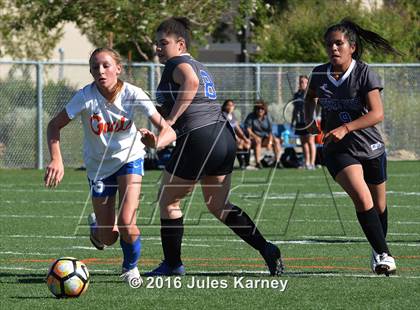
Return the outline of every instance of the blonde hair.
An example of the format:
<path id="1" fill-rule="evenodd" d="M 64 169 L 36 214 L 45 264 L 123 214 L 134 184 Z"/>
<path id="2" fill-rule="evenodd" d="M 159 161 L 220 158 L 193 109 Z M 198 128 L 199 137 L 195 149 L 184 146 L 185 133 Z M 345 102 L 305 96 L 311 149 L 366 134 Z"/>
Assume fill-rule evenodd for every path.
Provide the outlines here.
<path id="1" fill-rule="evenodd" d="M 111 48 L 105 47 L 99 47 L 101 48 L 96 48 L 91 54 L 89 60 L 89 66 L 91 67 L 94 56 L 102 52 L 104 52 L 110 55 L 113 59 L 117 65 L 122 65 L 122 59 L 119 53 L 115 50 Z M 117 82 L 113 89 L 110 96 L 106 98 L 110 102 L 114 102 L 114 101 L 121 90 L 123 86 L 123 81 L 117 78 Z"/>

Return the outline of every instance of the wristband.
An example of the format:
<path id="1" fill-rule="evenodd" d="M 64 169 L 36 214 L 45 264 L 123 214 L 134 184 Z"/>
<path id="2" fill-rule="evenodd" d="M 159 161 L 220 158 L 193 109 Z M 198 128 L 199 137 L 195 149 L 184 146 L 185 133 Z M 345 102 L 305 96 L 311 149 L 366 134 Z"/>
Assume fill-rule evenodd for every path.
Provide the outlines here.
<path id="1" fill-rule="evenodd" d="M 351 132 L 350 131 L 347 125 L 348 124 L 343 124 L 343 125 L 347 131 L 347 134 Z"/>

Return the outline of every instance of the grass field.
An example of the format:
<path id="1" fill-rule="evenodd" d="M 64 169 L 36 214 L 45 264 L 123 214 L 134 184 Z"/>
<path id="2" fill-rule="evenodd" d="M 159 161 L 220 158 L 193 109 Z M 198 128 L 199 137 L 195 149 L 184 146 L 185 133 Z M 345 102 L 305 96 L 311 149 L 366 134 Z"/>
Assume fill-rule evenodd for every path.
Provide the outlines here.
<path id="1" fill-rule="evenodd" d="M 387 278 L 373 275 L 369 268 L 370 248 L 359 227 L 351 201 L 323 170 L 309 171 L 288 169 L 234 172 L 231 200 L 244 209 L 256 220 L 261 231 L 281 248 L 286 266 L 286 273 L 279 279 L 288 282 L 285 290 L 270 288 L 234 288 L 234 281 L 243 276 L 242 284 L 248 280 L 271 279 L 259 254 L 242 242 L 206 212 L 199 187 L 183 206 L 186 217 L 183 257 L 188 273 L 181 280 L 182 288 L 173 288 L 173 282 L 164 281 L 162 287 L 132 289 L 119 280 L 121 252 L 118 244 L 101 252 L 94 249 L 89 242 L 86 216 L 91 210 L 85 173 L 68 169 L 63 182 L 56 190 L 46 190 L 42 184 L 42 170 L 0 170 L 0 309 L 46 308 L 135 309 L 240 309 L 317 308 L 362 308 L 419 309 L 420 298 L 420 162 L 390 162 L 388 170 L 389 246 L 397 260 L 398 274 Z M 87 293 L 79 299 L 57 300 L 49 292 L 44 281 L 46 271 L 51 261 L 61 256 L 73 256 L 85 261 L 91 273 L 91 282 Z M 143 245 L 140 267 L 141 273 L 150 270 L 160 262 L 162 255 L 159 233 L 159 217 L 154 203 L 160 172 L 150 170 L 144 178 L 140 211 L 138 221 L 142 231 Z M 193 278 L 200 281 L 215 280 L 227 283 L 228 288 L 187 288 Z"/>

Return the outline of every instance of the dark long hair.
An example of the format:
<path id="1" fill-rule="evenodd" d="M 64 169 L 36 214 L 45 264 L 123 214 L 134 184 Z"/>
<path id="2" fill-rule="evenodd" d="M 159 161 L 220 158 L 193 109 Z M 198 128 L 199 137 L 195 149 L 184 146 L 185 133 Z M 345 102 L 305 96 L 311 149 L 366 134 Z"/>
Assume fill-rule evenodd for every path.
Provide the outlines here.
<path id="1" fill-rule="evenodd" d="M 369 30 L 364 29 L 349 19 L 345 17 L 340 23 L 330 26 L 326 31 L 324 35 L 324 41 L 326 41 L 330 33 L 337 31 L 342 32 L 346 37 L 350 44 L 355 44 L 355 51 L 352 56 L 355 60 L 360 60 L 363 53 L 363 48 L 366 43 L 373 46 L 376 49 L 381 49 L 388 53 L 392 53 L 398 55 L 403 55 L 391 45 L 388 41 L 376 33 Z"/>
<path id="2" fill-rule="evenodd" d="M 170 17 L 162 22 L 158 27 L 156 31 L 157 32 L 163 32 L 168 35 L 172 34 L 178 37 L 182 37 L 185 41 L 187 50 L 189 48 L 191 39 L 191 35 L 190 22 L 186 17 Z"/>

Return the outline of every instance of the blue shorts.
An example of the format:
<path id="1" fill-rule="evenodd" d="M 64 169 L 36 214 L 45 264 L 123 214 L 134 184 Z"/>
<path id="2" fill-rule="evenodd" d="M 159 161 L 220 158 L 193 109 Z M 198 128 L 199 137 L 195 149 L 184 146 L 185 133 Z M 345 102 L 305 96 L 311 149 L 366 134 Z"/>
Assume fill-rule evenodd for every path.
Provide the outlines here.
<path id="1" fill-rule="evenodd" d="M 111 175 L 101 180 L 93 181 L 88 178 L 90 188 L 92 197 L 102 197 L 115 196 L 117 191 L 118 187 L 117 177 L 119 176 L 131 174 L 144 175 L 144 162 L 143 158 L 141 158 L 125 164 L 118 170 L 118 171 Z"/>
<path id="2" fill-rule="evenodd" d="M 325 163 L 332 177 L 335 179 L 338 173 L 346 167 L 351 165 L 358 164 L 362 166 L 364 177 L 365 183 L 370 184 L 379 185 L 387 180 L 387 165 L 386 156 L 385 152 L 378 157 L 372 159 L 362 160 L 356 158 L 348 153 L 340 153 L 330 154 L 325 157 Z"/>

